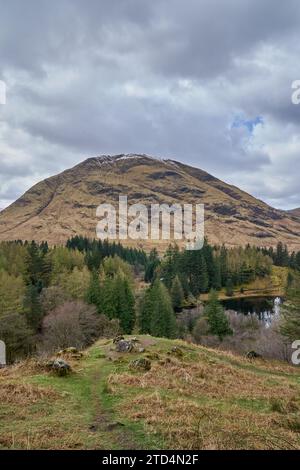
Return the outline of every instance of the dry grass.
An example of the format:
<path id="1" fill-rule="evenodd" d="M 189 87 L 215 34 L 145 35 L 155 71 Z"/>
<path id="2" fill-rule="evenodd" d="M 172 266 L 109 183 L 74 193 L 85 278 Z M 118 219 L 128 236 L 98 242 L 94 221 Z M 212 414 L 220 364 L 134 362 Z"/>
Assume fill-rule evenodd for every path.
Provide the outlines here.
<path id="1" fill-rule="evenodd" d="M 121 408 L 134 420 L 144 420 L 149 431 L 161 434 L 169 446 L 176 449 L 288 449 L 300 448 L 300 444 L 294 433 L 286 429 L 271 416 L 263 414 L 256 414 L 233 405 L 228 409 L 218 409 L 211 405 L 202 405 L 182 399 L 171 400 L 156 392 L 150 395 L 140 395 L 132 402 L 125 405 Z"/>
<path id="2" fill-rule="evenodd" d="M 300 404 L 299 369 L 290 367 L 278 362 L 258 361 L 250 362 L 231 353 L 225 353 L 182 342 L 141 336 L 140 343 L 153 358 L 151 370 L 145 373 L 130 371 L 129 365 L 133 358 L 139 357 L 138 353 L 123 354 L 114 360 L 109 360 L 113 342 L 102 340 L 92 347 L 79 363 L 74 362 L 75 373 L 66 378 L 59 378 L 42 371 L 38 362 L 33 360 L 0 371 L 0 448 L 11 449 L 88 449 L 135 448 L 136 442 L 143 448 L 212 449 L 300 449 Z M 122 431 L 108 429 L 104 423 L 123 422 Z M 172 348 L 175 344 L 184 352 L 181 358 L 172 356 Z M 90 425 L 97 428 L 91 433 Z M 122 439 L 128 435 L 127 442 Z"/>
<path id="3" fill-rule="evenodd" d="M 6 404 L 16 404 L 21 407 L 30 404 L 36 403 L 42 400 L 53 400 L 59 398 L 59 394 L 55 391 L 53 389 L 36 386 L 32 384 L 28 383 L 11 382 L 2 384 L 0 380 L 0 401 L 1 405 Z"/>
<path id="4" fill-rule="evenodd" d="M 180 343 L 185 353 L 182 360 L 160 353 L 161 360 L 152 363 L 152 368 L 148 373 L 140 374 L 127 372 L 111 374 L 108 378 L 108 385 L 111 393 L 121 399 L 118 408 L 119 414 L 137 422 L 144 421 L 147 432 L 161 435 L 166 448 L 191 449 L 300 449 L 299 421 L 300 417 L 300 401 L 299 386 L 295 379 L 300 376 L 298 370 L 282 364 L 262 361 L 253 363 L 229 353 L 225 354 L 204 348 L 190 347 Z M 188 357 L 188 351 L 198 351 L 198 359 Z M 291 368 L 292 374 L 287 375 Z"/>
<path id="5" fill-rule="evenodd" d="M 11 377 L 11 378 L 15 377 L 19 377 L 21 374 L 24 378 L 26 376 L 30 376 L 40 372 L 41 370 L 40 366 L 40 362 L 36 359 L 34 359 L 30 358 L 22 361 L 12 366 L 0 369 L 0 381 L 2 377 L 3 378 Z"/>
<path id="6" fill-rule="evenodd" d="M 18 432 L 11 432 L 4 435 L 0 433 L 0 448 L 11 449 L 21 449 L 25 450 L 40 449 L 47 450 L 51 449 L 62 450 L 70 450 L 83 447 L 82 433 L 78 430 L 69 433 L 64 429 L 59 429 L 59 425 L 51 428 L 48 424 L 43 427 L 40 427 L 38 431 L 34 430 L 34 428 L 22 433 Z"/>
<path id="7" fill-rule="evenodd" d="M 264 399 L 274 397 L 280 398 L 284 395 L 286 399 L 294 399 L 295 392 L 294 387 L 288 387 L 284 378 L 280 377 L 273 378 L 271 386 L 265 376 L 258 376 L 254 372 L 221 363 L 217 364 L 191 363 L 183 362 L 174 359 L 163 364 L 154 363 L 151 370 L 143 375 L 132 375 L 128 373 L 111 375 L 108 380 L 111 385 L 121 384 L 142 389 L 152 389 L 157 387 L 191 397 L 199 397 L 199 393 L 204 396 L 211 398 L 235 398 Z"/>

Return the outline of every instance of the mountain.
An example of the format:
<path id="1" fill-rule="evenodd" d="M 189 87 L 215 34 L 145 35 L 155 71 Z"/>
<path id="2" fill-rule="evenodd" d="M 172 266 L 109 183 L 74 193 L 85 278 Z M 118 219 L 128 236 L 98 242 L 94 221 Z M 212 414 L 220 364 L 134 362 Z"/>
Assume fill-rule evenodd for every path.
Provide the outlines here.
<path id="1" fill-rule="evenodd" d="M 300 220 L 292 214 L 273 208 L 234 186 L 225 183 L 202 170 L 171 160 L 162 160 L 144 155 L 129 155 L 105 156 L 90 158 L 74 167 L 35 185 L 15 202 L 0 213 L 0 240 L 25 239 L 46 240 L 51 244 L 64 243 L 69 236 L 80 235 L 94 237 L 97 222 L 96 209 L 101 202 L 118 204 L 118 195 L 128 195 L 128 205 L 135 203 L 145 203 L 148 207 L 152 203 L 205 203 L 205 233 L 211 243 L 220 244 L 224 243 L 231 247 L 248 243 L 262 246 L 274 246 L 279 240 L 287 244 L 290 249 L 300 249 Z M 148 249 L 154 242 L 130 241 L 126 244 L 133 244 Z M 159 242 L 158 249 L 164 249 L 169 242 Z"/>

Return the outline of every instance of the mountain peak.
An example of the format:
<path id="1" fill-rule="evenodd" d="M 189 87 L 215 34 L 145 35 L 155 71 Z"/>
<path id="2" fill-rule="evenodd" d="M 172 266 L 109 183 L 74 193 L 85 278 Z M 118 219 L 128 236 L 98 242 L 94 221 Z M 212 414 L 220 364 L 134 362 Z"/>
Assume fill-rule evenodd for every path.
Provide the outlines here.
<path id="1" fill-rule="evenodd" d="M 130 153 L 128 154 L 117 154 L 113 155 L 107 154 L 102 154 L 98 156 L 87 158 L 82 164 L 93 162 L 99 164 L 99 165 L 108 164 L 119 162 L 124 160 L 133 161 L 137 160 L 138 161 L 146 160 L 154 162 L 167 162 L 172 160 L 166 159 L 162 159 L 162 158 L 145 154 Z"/>

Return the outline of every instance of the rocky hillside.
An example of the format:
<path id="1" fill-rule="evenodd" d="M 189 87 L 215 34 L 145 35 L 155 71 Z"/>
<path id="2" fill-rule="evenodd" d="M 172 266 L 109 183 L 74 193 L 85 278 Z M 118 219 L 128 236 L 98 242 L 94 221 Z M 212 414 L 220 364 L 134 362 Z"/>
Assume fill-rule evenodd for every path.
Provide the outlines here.
<path id="1" fill-rule="evenodd" d="M 52 244 L 64 243 L 67 238 L 77 234 L 95 238 L 95 230 L 97 222 L 96 207 L 103 202 L 117 204 L 119 195 L 127 195 L 129 204 L 139 202 L 150 206 L 151 203 L 204 203 L 206 220 L 205 233 L 211 243 L 232 245 L 243 245 L 247 243 L 266 246 L 274 245 L 279 241 L 286 243 L 290 249 L 300 249 L 300 220 L 294 215 L 274 208 L 235 187 L 225 183 L 202 170 L 171 160 L 162 160 L 143 155 L 119 155 L 91 158 L 72 168 L 39 183 L 33 187 L 9 207 L 0 213 L 0 240 L 25 239 L 46 240 Z M 138 245 L 148 249 L 154 243 L 141 241 Z M 163 249 L 167 244 L 159 241 L 159 248 Z"/>
<path id="2" fill-rule="evenodd" d="M 100 340 L 79 358 L 80 354 L 59 356 L 71 365 L 72 371 L 69 375 L 61 377 L 52 372 L 45 372 L 43 363 L 32 359 L 0 371 L 0 449 L 291 449 L 300 449 L 299 420 L 299 369 L 282 363 L 259 359 L 251 360 L 179 341 L 155 338 L 148 336 L 139 336 L 135 339 L 126 336 L 126 341 L 136 346 L 129 352 L 119 352 L 120 348 L 110 340 Z"/>
<path id="3" fill-rule="evenodd" d="M 287 211 L 289 214 L 300 219 L 300 208 L 295 208 L 297 209 L 294 209 Z"/>

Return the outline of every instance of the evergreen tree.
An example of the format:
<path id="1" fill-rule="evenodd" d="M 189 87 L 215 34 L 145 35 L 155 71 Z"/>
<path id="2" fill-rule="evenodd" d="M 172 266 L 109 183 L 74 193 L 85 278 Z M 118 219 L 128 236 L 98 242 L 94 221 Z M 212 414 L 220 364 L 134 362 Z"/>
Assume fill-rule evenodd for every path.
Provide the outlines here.
<path id="1" fill-rule="evenodd" d="M 203 255 L 200 257 L 199 272 L 199 276 L 200 292 L 203 293 L 207 292 L 209 287 L 209 278 L 206 261 Z"/>
<path id="2" fill-rule="evenodd" d="M 209 295 L 209 299 L 207 304 L 204 310 L 204 315 L 207 319 L 208 324 L 210 333 L 219 337 L 221 342 L 226 335 L 230 335 L 233 333 L 230 327 L 228 319 L 225 314 L 224 310 L 222 306 L 218 300 L 218 296 L 216 291 L 212 290 Z"/>
<path id="3" fill-rule="evenodd" d="M 293 275 L 289 270 L 287 278 L 287 283 L 286 288 L 288 292 L 292 287 L 294 282 L 294 277 Z"/>
<path id="4" fill-rule="evenodd" d="M 114 278 L 106 277 L 103 282 L 101 287 L 102 291 L 101 297 L 102 301 L 102 310 L 104 314 L 108 316 L 109 319 L 115 318 L 117 313 L 117 304 L 115 294 L 115 280 Z"/>
<path id="5" fill-rule="evenodd" d="M 139 323 L 140 332 L 145 334 L 146 333 L 160 337 L 167 337 L 171 338 L 176 336 L 177 326 L 170 296 L 166 287 L 162 282 L 157 279 L 153 284 L 153 285 L 146 290 L 140 304 Z"/>
<path id="6" fill-rule="evenodd" d="M 216 272 L 216 268 L 213 253 L 213 249 L 208 243 L 206 239 L 205 240 L 204 245 L 202 251 L 206 267 L 207 274 L 208 278 L 208 285 L 206 289 L 206 291 L 208 287 L 212 287 L 213 283 L 213 280 Z"/>
<path id="7" fill-rule="evenodd" d="M 184 298 L 184 293 L 181 282 L 178 276 L 178 274 L 174 279 L 172 283 L 170 294 L 171 294 L 171 298 L 173 307 L 175 310 L 179 310 L 182 306 L 182 305 Z"/>
<path id="8" fill-rule="evenodd" d="M 230 297 L 233 296 L 234 291 L 233 290 L 233 283 L 231 278 L 228 278 L 226 285 L 226 296 Z"/>
<path id="9" fill-rule="evenodd" d="M 111 319 L 115 318 L 119 320 L 123 332 L 129 334 L 131 333 L 135 323 L 135 300 L 131 284 L 129 280 L 121 270 L 114 277 L 106 276 L 101 285 L 101 311 Z"/>
<path id="10" fill-rule="evenodd" d="M 289 256 L 287 246 L 283 246 L 282 242 L 279 242 L 277 245 L 274 262 L 278 266 L 288 266 L 289 262 Z"/>
<path id="11" fill-rule="evenodd" d="M 214 261 L 214 269 L 212 273 L 211 286 L 212 288 L 216 290 L 220 290 L 222 286 L 221 277 L 221 268 L 220 259 L 216 257 L 216 258 Z"/>
<path id="12" fill-rule="evenodd" d="M 152 249 L 150 253 L 148 262 L 147 263 L 145 269 L 145 282 L 153 282 L 154 278 L 155 278 L 156 270 L 160 263 L 157 251 L 156 249 Z"/>
<path id="13" fill-rule="evenodd" d="M 140 301 L 139 310 L 139 315 L 138 319 L 139 329 L 140 333 L 145 334 L 150 334 L 151 330 L 151 321 L 153 305 L 152 289 L 151 285 L 144 293 L 143 297 Z"/>
<path id="14" fill-rule="evenodd" d="M 49 276 L 49 272 L 50 266 L 45 266 L 44 259 L 44 255 L 42 251 L 36 243 L 33 241 L 27 246 L 27 253 L 25 261 L 25 281 L 27 285 L 35 285 L 40 293 L 44 285 L 46 285 Z"/>
<path id="15" fill-rule="evenodd" d="M 300 252 L 297 252 L 296 256 L 295 254 L 295 263 L 296 269 L 300 271 Z"/>
<path id="16" fill-rule="evenodd" d="M 86 296 L 86 301 L 91 304 L 95 305 L 98 313 L 102 313 L 102 306 L 101 291 L 99 275 L 97 271 L 93 270 L 90 281 L 90 283 Z"/>
<path id="17" fill-rule="evenodd" d="M 209 279 L 206 262 L 203 254 L 201 249 L 196 251 L 190 252 L 190 258 L 189 262 L 190 268 L 190 289 L 192 294 L 196 297 L 201 293 L 207 292 L 209 284 Z"/>
<path id="18" fill-rule="evenodd" d="M 24 302 L 24 311 L 28 326 L 34 331 L 36 332 L 40 329 L 43 316 L 42 307 L 40 302 L 39 291 L 37 286 L 30 284 L 27 288 L 25 297 Z"/>
<path id="19" fill-rule="evenodd" d="M 220 262 L 221 280 L 221 285 L 224 286 L 226 285 L 228 274 L 227 255 L 227 250 L 224 245 L 221 247 L 220 254 Z"/>
<path id="20" fill-rule="evenodd" d="M 151 305 L 152 309 L 151 316 L 151 324 L 150 331 L 151 335 L 161 337 L 166 337 L 170 338 L 175 337 L 176 333 L 176 321 L 169 292 L 164 284 L 157 279 L 152 286 L 151 300 L 152 299 Z"/>
<path id="21" fill-rule="evenodd" d="M 115 291 L 116 305 L 116 316 L 120 321 L 120 325 L 123 332 L 129 334 L 132 332 L 135 322 L 135 301 L 133 293 L 129 282 L 127 278 L 120 273 L 116 278 L 114 287 Z"/>

